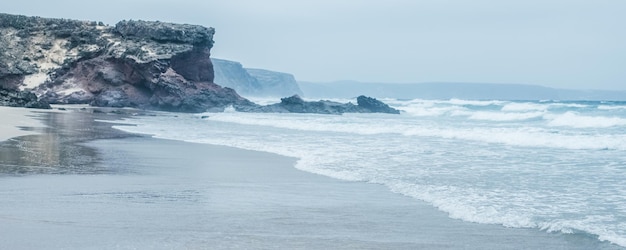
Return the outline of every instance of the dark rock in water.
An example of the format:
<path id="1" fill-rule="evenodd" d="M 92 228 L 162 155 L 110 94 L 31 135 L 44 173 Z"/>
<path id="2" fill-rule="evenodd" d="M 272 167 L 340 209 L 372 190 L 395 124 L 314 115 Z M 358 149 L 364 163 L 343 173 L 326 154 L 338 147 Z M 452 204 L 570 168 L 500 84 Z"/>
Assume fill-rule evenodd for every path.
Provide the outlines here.
<path id="1" fill-rule="evenodd" d="M 386 104 L 374 98 L 368 97 L 362 95 L 357 97 L 357 103 L 360 108 L 376 113 L 385 113 L 400 114 L 399 110 L 390 107 Z"/>
<path id="2" fill-rule="evenodd" d="M 7 89 L 31 90 L 44 101 L 55 104 L 86 104 L 105 107 L 132 107 L 172 111 L 192 112 L 219 111 L 228 106 L 257 106 L 231 90 L 213 83 L 214 75 L 210 54 L 213 43 L 214 29 L 195 25 L 140 21 L 122 21 L 113 27 L 94 22 L 0 14 L 0 87 Z"/>
<path id="3" fill-rule="evenodd" d="M 382 113 L 399 114 L 400 112 L 373 98 L 362 96 L 358 97 L 359 104 L 355 105 L 351 103 L 342 103 L 324 100 L 316 101 L 305 101 L 297 95 L 295 95 L 290 97 L 282 98 L 280 103 L 264 106 L 255 107 L 250 109 L 241 109 L 238 111 L 249 112 L 280 112 L 284 113 L 288 112 L 293 113 L 307 113 L 330 114 L 357 113 Z"/>
<path id="4" fill-rule="evenodd" d="M 282 108 L 289 112 L 298 113 L 309 113 L 332 114 L 339 114 L 355 110 L 355 106 L 350 103 L 345 104 L 329 101 L 324 101 L 324 100 L 309 102 L 305 101 L 297 95 L 289 97 L 281 99 L 281 103 L 277 104 L 276 103 L 277 107 Z"/>

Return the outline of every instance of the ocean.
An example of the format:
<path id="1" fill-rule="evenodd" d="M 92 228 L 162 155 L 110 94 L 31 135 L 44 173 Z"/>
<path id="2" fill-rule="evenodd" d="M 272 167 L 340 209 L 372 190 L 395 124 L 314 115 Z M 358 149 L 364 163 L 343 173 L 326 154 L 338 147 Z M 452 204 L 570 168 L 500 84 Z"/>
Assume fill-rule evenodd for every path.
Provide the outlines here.
<path id="1" fill-rule="evenodd" d="M 387 104 L 403 111 L 400 115 L 382 114 L 355 114 L 331 115 L 276 113 L 242 113 L 229 109 L 222 113 L 188 114 L 160 113 L 156 115 L 126 119 L 125 123 L 137 125 L 115 127 L 128 132 L 147 134 L 160 138 L 219 145 L 269 152 L 297 158 L 296 169 L 343 180 L 381 185 L 393 192 L 426 202 L 455 219 L 471 222 L 517 228 L 532 228 L 550 233 L 556 232 L 596 237 L 600 240 L 626 247 L 626 102 L 554 101 L 396 100 L 383 99 Z"/>

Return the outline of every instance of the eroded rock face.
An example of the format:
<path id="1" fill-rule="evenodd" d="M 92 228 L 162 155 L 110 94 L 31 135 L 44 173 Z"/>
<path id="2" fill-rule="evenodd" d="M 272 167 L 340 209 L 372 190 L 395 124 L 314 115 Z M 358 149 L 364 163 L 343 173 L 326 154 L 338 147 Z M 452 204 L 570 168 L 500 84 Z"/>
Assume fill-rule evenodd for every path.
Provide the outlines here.
<path id="1" fill-rule="evenodd" d="M 31 90 L 44 101 L 55 104 L 90 104 L 96 106 L 129 107 L 188 112 L 201 112 L 211 110 L 222 110 L 227 106 L 256 106 L 230 89 L 221 87 L 213 83 L 213 66 L 209 57 L 213 42 L 214 29 L 195 25 L 140 21 L 121 21 L 114 28 L 101 23 L 0 14 L 0 88 L 13 91 Z"/>

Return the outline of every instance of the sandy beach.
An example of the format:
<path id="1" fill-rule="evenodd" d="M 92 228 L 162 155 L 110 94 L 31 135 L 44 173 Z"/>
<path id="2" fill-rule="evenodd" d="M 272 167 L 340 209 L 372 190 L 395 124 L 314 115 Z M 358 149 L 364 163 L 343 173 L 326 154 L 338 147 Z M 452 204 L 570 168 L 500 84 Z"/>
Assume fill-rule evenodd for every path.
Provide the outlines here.
<path id="1" fill-rule="evenodd" d="M 12 115 L 19 122 L 2 124 L 2 138 L 16 137 L 0 144 L 0 249 L 621 249 L 614 245 L 601 242 L 587 235 L 547 233 L 534 229 L 514 229 L 493 225 L 482 225 L 455 220 L 425 203 L 393 193 L 378 185 L 342 181 L 300 171 L 294 168 L 295 159 L 273 154 L 226 147 L 158 139 L 123 133 L 111 128 L 111 124 L 94 120 L 115 119 L 115 114 L 71 111 L 37 114 L 41 122 L 31 119 L 25 124 L 19 118 L 31 113 L 2 108 L 0 113 Z M 36 126 L 36 134 L 26 135 L 14 126 Z"/>

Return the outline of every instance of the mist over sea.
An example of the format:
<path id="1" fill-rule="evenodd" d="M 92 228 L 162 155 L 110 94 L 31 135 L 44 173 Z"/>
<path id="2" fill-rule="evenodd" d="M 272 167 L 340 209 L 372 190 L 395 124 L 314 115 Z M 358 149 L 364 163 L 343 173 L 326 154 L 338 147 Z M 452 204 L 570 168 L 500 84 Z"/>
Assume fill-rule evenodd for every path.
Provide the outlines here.
<path id="1" fill-rule="evenodd" d="M 485 224 L 498 224 L 506 227 L 533 228 L 551 233 L 556 232 L 593 237 L 626 247 L 626 102 L 577 101 L 573 102 L 539 101 L 391 100 L 383 100 L 404 112 L 400 115 L 378 114 L 351 114 L 337 115 L 240 113 L 232 111 L 192 115 L 177 115 L 165 113 L 159 116 L 134 118 L 125 121 L 138 126 L 116 126 L 128 132 L 151 134 L 161 138 L 229 146 L 270 152 L 299 158 L 295 168 L 343 180 L 373 183 L 385 186 L 390 190 L 428 203 L 456 219 Z"/>

